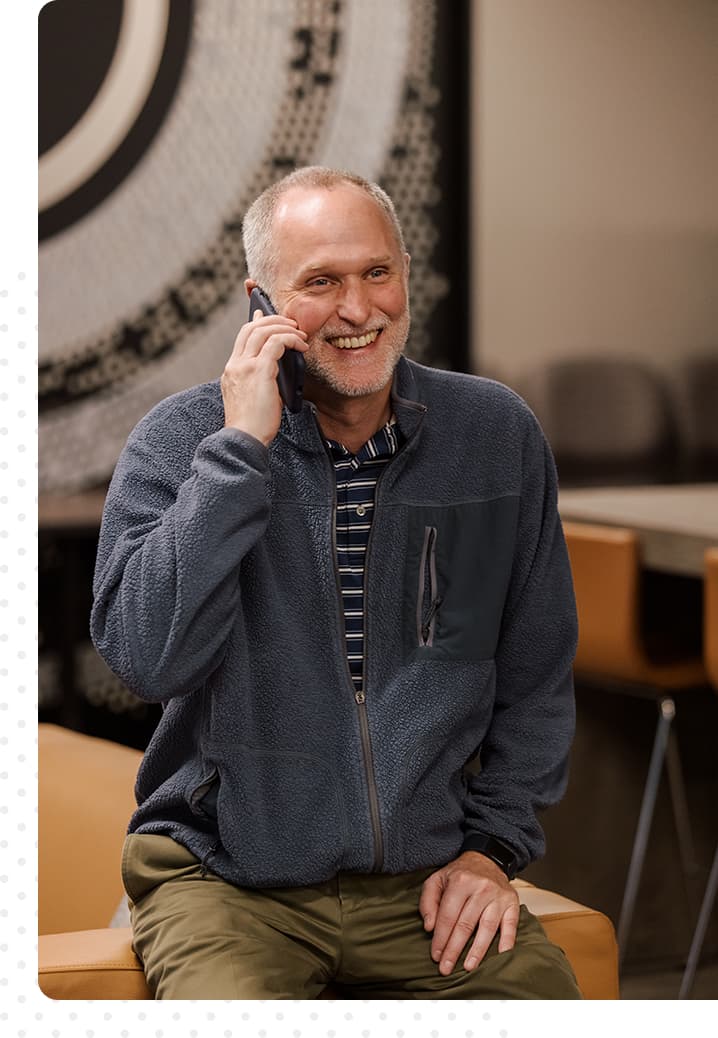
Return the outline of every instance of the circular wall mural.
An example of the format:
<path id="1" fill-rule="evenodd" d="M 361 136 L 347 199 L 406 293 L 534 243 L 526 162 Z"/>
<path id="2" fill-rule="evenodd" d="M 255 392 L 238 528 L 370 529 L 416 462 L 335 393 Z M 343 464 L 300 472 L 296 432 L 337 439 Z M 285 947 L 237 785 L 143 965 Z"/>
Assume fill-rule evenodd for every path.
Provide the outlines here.
<path id="1" fill-rule="evenodd" d="M 352 169 L 380 182 L 395 200 L 412 257 L 412 357 L 443 366 L 462 366 L 467 348 L 459 333 L 438 339 L 431 326 L 458 281 L 439 247 L 443 222 L 466 223 L 466 214 L 440 185 L 447 144 L 457 133 L 439 115 L 452 89 L 437 51 L 443 39 L 434 0 L 150 0 L 56 0 L 42 9 L 39 21 L 39 134 L 40 330 L 39 334 L 40 491 L 69 491 L 106 483 L 130 429 L 158 400 L 189 385 L 219 377 L 247 308 L 242 282 L 246 273 L 240 233 L 243 212 L 262 189 L 296 166 L 317 163 Z M 454 242 L 451 254 L 463 261 L 464 247 Z"/>

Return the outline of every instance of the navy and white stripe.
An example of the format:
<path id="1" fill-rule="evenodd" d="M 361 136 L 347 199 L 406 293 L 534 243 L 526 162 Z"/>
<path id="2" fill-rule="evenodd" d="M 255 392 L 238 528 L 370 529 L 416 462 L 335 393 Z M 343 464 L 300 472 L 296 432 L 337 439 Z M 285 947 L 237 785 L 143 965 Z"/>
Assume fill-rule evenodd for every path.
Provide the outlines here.
<path id="1" fill-rule="evenodd" d="M 326 440 L 334 462 L 336 478 L 336 528 L 337 562 L 342 593 L 347 657 L 354 686 L 357 691 L 363 691 L 364 635 L 364 572 L 366 553 L 374 510 L 376 485 L 382 471 L 393 455 L 399 450 L 401 434 L 393 419 L 367 441 L 356 455 L 336 441 Z"/>

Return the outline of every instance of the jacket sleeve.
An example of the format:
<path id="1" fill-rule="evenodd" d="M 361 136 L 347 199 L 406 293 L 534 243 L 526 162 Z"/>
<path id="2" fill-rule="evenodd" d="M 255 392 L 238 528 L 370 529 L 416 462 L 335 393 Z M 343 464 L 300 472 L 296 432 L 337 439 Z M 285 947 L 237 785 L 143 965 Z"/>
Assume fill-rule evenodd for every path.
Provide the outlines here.
<path id="1" fill-rule="evenodd" d="M 521 495 L 515 555 L 496 657 L 496 691 L 492 722 L 480 750 L 480 772 L 469 779 L 463 850 L 471 849 L 472 837 L 496 837 L 514 852 L 519 870 L 544 853 L 546 841 L 536 813 L 559 800 L 565 791 L 568 775 L 568 759 L 575 728 L 575 705 L 572 668 L 577 639 L 577 622 L 570 566 L 557 507 L 557 480 L 553 457 L 538 424 L 531 414 L 524 444 Z"/>
<path id="2" fill-rule="evenodd" d="M 266 529 L 270 514 L 268 452 L 262 443 L 238 430 L 221 428 L 201 438 L 187 409 L 164 402 L 137 425 L 120 457 L 107 495 L 100 534 L 93 587 L 94 598 L 90 624 L 93 643 L 108 665 L 133 692 L 146 701 L 160 702 L 200 687 L 222 660 L 240 598 L 239 570 L 242 559 Z"/>

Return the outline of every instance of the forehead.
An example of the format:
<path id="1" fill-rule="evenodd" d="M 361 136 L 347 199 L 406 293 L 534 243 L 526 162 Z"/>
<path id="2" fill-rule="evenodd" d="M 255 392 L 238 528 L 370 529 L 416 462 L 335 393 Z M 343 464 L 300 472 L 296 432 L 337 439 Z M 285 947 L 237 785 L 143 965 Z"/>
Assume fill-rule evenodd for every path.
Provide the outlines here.
<path id="1" fill-rule="evenodd" d="M 378 250 L 399 252 L 394 229 L 387 215 L 373 198 L 356 185 L 347 183 L 328 188 L 291 188 L 280 198 L 274 215 L 273 232 L 280 252 L 297 248 L 314 251 L 336 248 L 368 249 L 373 252 Z"/>

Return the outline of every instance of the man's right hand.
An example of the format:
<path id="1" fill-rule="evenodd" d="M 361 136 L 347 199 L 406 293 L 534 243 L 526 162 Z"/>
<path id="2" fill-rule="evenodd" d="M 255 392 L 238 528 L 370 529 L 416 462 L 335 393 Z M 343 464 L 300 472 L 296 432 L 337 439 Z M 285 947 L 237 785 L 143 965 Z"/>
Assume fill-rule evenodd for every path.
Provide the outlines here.
<path id="1" fill-rule="evenodd" d="M 304 352 L 308 347 L 306 333 L 300 330 L 294 320 L 280 315 L 264 315 L 257 311 L 253 320 L 242 326 L 235 341 L 232 353 L 221 376 L 221 388 L 225 413 L 225 426 L 239 429 L 250 434 L 268 446 L 276 436 L 281 419 L 282 403 L 277 384 L 278 362 L 286 349 L 295 349 Z"/>

